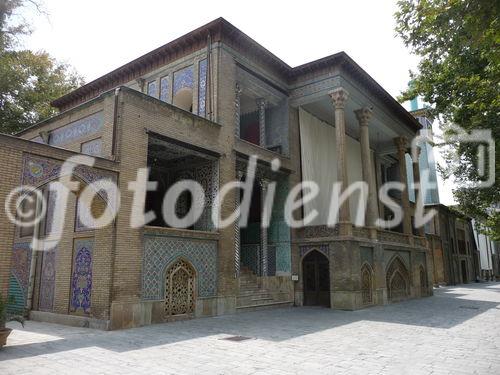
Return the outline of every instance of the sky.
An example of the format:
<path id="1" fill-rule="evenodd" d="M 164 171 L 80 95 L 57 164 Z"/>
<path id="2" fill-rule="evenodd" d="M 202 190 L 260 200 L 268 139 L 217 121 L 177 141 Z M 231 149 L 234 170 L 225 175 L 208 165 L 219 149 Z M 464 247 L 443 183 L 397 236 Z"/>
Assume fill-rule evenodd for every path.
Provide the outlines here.
<path id="1" fill-rule="evenodd" d="M 291 66 L 296 66 L 343 50 L 352 58 L 394 97 L 406 88 L 409 79 L 409 70 L 416 68 L 418 60 L 395 34 L 394 14 L 396 10 L 396 0 L 351 0 L 293 1 L 252 0 L 247 2 L 237 1 L 212 1 L 102 0 L 71 1 L 67 0 L 38 0 L 46 14 L 41 14 L 29 9 L 24 11 L 24 16 L 32 26 L 33 33 L 24 40 L 24 46 L 34 50 L 45 50 L 56 58 L 73 66 L 88 82 L 218 17 L 223 17 Z M 444 204 L 454 203 L 450 191 L 444 191 L 442 182 L 439 191 Z"/>

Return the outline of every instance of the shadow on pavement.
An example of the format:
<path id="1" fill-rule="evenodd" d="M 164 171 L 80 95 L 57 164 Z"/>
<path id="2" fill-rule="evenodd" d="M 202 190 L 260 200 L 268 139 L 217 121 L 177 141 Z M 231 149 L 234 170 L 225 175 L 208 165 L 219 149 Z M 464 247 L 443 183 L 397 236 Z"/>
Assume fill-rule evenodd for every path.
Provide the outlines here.
<path id="1" fill-rule="evenodd" d="M 487 300 L 475 300 L 469 293 L 480 290 L 483 299 L 488 292 L 500 292 L 500 284 L 471 284 L 435 289 L 435 295 L 427 298 L 411 300 L 395 304 L 380 306 L 354 311 L 342 311 L 312 307 L 297 307 L 267 310 L 154 325 L 126 330 L 106 332 L 89 329 L 69 327 L 53 324 L 33 322 L 27 322 L 25 330 L 20 330 L 18 341 L 23 341 L 21 332 L 26 331 L 41 335 L 52 336 L 48 338 L 40 337 L 40 342 L 18 343 L 14 340 L 0 351 L 0 361 L 4 360 L 44 355 L 88 347 L 96 347 L 120 353 L 152 347 L 172 344 L 188 340 L 211 337 L 215 340 L 231 335 L 245 336 L 270 341 L 279 342 L 363 321 L 371 321 L 445 329 L 449 329 L 491 309 L 496 309 L 500 303 L 499 297 L 495 294 L 487 295 Z M 234 345 L 245 345 L 239 342 Z"/>

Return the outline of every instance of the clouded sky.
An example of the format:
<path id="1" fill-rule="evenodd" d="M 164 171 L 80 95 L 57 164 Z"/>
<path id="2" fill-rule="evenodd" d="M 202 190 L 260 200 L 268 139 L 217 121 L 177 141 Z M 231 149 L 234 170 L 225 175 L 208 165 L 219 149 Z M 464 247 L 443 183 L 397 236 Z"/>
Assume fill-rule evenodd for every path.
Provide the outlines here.
<path id="1" fill-rule="evenodd" d="M 363 0 L 279 1 L 268 0 L 234 1 L 212 1 L 102 0 L 71 1 L 67 0 L 39 0 L 48 15 L 40 15 L 30 11 L 26 16 L 35 31 L 25 42 L 25 47 L 36 50 L 45 50 L 55 57 L 72 65 L 88 82 L 220 16 L 226 19 L 290 65 L 296 66 L 341 51 L 346 52 L 393 96 L 397 96 L 406 86 L 409 79 L 409 69 L 414 69 L 418 61 L 395 35 L 393 14 L 396 10 L 396 0 Z M 449 193 L 439 191 L 446 203 L 451 203 Z"/>

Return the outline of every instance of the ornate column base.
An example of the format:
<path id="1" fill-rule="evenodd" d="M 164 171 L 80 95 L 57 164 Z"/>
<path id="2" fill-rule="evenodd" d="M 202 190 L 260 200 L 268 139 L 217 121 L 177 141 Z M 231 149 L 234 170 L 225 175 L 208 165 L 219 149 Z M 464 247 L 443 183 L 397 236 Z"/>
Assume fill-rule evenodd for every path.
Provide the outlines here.
<path id="1" fill-rule="evenodd" d="M 350 222 L 340 222 L 338 223 L 339 227 L 339 235 L 342 236 L 352 236 L 353 233 L 352 228 L 352 223 Z"/>

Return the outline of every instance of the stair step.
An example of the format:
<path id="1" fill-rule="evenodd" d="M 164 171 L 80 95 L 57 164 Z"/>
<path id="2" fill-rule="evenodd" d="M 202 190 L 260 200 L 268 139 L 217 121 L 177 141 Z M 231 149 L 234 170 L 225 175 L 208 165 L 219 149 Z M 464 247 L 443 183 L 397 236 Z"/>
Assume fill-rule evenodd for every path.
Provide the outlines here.
<path id="1" fill-rule="evenodd" d="M 275 302 L 258 304 L 254 305 L 247 305 L 237 306 L 236 308 L 237 313 L 241 312 L 252 311 L 271 308 L 288 307 L 293 306 L 293 301 L 281 301 L 279 302 Z"/>
<path id="2" fill-rule="evenodd" d="M 240 296 L 257 295 L 269 295 L 269 292 L 266 290 L 240 290 L 239 295 Z"/>

